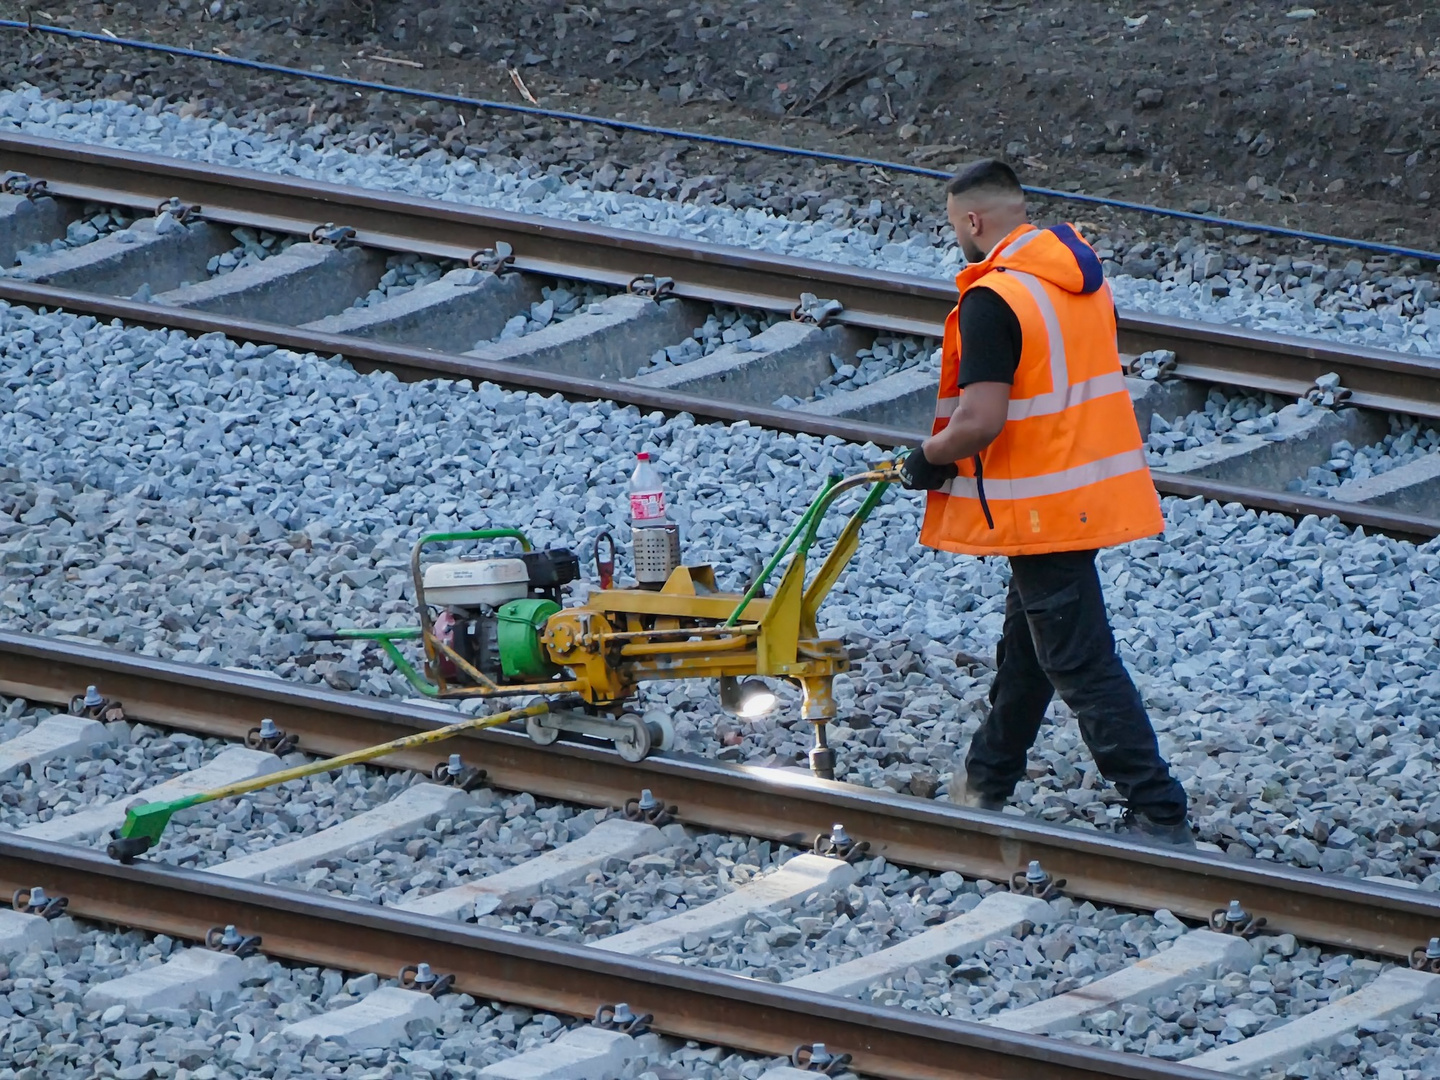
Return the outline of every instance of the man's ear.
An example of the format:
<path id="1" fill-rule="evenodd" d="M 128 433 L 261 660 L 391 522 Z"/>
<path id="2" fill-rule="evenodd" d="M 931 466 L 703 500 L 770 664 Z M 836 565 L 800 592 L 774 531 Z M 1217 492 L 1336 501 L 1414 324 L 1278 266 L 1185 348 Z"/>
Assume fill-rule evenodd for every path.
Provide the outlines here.
<path id="1" fill-rule="evenodd" d="M 978 235 L 982 227 L 981 217 L 973 211 L 969 211 L 966 216 L 973 235 Z"/>

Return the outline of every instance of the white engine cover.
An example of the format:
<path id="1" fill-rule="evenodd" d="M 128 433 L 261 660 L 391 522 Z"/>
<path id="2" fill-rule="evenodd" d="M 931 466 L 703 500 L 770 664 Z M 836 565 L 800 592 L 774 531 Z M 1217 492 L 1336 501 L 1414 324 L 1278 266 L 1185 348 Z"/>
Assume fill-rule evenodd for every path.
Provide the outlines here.
<path id="1" fill-rule="evenodd" d="M 460 608 L 483 606 L 496 607 L 510 600 L 523 599 L 529 595 L 529 573 L 525 561 L 518 559 L 491 559 L 487 560 L 464 560 L 432 564 L 424 569 L 423 584 L 427 603 Z"/>

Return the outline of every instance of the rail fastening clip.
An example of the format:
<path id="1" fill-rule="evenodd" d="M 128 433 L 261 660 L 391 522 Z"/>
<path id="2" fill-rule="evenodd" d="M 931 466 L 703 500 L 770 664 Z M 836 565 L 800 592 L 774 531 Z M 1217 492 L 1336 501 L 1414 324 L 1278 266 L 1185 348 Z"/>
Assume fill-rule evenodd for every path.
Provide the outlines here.
<path id="1" fill-rule="evenodd" d="M 470 792 L 482 787 L 487 777 L 486 771 L 478 767 L 465 765 L 460 753 L 451 753 L 447 760 L 437 763 L 431 771 L 431 779 L 437 783 Z"/>
<path id="2" fill-rule="evenodd" d="M 602 1005 L 597 1009 L 592 1026 L 606 1030 L 611 1030 L 634 1036 L 645 1034 L 649 1030 L 648 1025 L 654 1019 L 652 1014 L 635 1014 L 625 1002 L 620 1002 L 613 1005 Z"/>
<path id="3" fill-rule="evenodd" d="M 85 694 L 72 696 L 69 705 L 69 711 L 71 715 L 100 720 L 107 723 L 125 719 L 124 703 L 109 700 L 100 694 L 96 686 L 89 685 Z"/>
<path id="4" fill-rule="evenodd" d="M 853 1056 L 849 1054 L 832 1054 L 823 1043 L 803 1044 L 791 1054 L 791 1062 L 797 1069 L 833 1077 L 837 1076 L 846 1070 Z"/>
<path id="5" fill-rule="evenodd" d="M 1066 879 L 1056 879 L 1043 869 L 1039 860 L 1031 860 L 1024 871 L 1015 871 L 1012 875 L 1010 883 L 1011 892 L 1019 895 L 1030 896 L 1045 900 L 1053 899 L 1059 896 L 1066 883 Z"/>
<path id="6" fill-rule="evenodd" d="M 848 835 L 842 823 L 837 822 L 832 825 L 832 831 L 828 834 L 816 834 L 812 847 L 813 854 L 834 858 L 853 865 L 867 856 L 870 846 L 867 841 L 857 841 Z"/>
<path id="7" fill-rule="evenodd" d="M 36 915 L 48 920 L 56 919 L 65 913 L 68 907 L 68 898 L 60 895 L 49 896 L 40 885 L 27 889 L 23 888 L 15 891 L 12 898 L 12 906 L 15 911 L 25 914 Z"/>
<path id="8" fill-rule="evenodd" d="M 441 975 L 434 972 L 428 963 L 422 962 L 401 967 L 398 976 L 398 982 L 402 988 L 421 992 L 433 997 L 439 997 L 450 989 L 454 982 L 454 975 L 449 974 Z"/>
<path id="9" fill-rule="evenodd" d="M 205 947 L 213 951 L 232 954 L 242 959 L 258 953 L 262 939 L 260 935 L 251 935 L 241 934 L 233 924 L 222 927 L 216 926 L 207 931 L 204 941 Z"/>
<path id="10" fill-rule="evenodd" d="M 1245 910 L 1239 900 L 1231 900 L 1226 908 L 1218 908 L 1211 914 L 1210 925 L 1212 930 L 1248 939 L 1254 937 L 1266 925 L 1266 919 L 1262 917 L 1257 918 Z"/>
<path id="11" fill-rule="evenodd" d="M 642 822 L 657 826 L 663 826 L 672 822 L 677 809 L 673 806 L 667 806 L 653 795 L 651 789 L 644 788 L 639 797 L 627 800 L 622 810 L 623 817 L 632 822 Z"/>

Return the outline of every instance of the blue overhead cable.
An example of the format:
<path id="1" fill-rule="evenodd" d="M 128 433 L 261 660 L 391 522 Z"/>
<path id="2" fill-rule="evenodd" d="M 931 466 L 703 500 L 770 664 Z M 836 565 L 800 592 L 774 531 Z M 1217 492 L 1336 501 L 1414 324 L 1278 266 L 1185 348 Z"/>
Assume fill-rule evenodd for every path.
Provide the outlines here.
<path id="1" fill-rule="evenodd" d="M 171 45 L 12 19 L 0 19 L 0 28 L 49 34 L 76 40 L 105 44 L 222 64 L 356 89 L 388 93 L 463 106 L 602 126 L 617 130 L 855 166 L 864 166 L 933 179 L 949 179 L 951 173 L 903 163 L 663 127 L 624 120 L 407 87 L 308 70 Z M 1440 252 L 1430 251 L 1210 215 L 1111 198 L 1026 185 L 1026 193 L 1045 198 L 1144 213 L 1202 224 L 1434 262 L 1440 262 Z"/>

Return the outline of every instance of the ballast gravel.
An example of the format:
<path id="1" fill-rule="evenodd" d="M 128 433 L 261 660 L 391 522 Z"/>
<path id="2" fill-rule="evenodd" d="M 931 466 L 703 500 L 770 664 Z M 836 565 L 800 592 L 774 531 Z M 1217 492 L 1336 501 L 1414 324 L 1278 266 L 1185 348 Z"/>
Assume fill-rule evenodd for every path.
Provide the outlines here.
<path id="1" fill-rule="evenodd" d="M 587 283 L 575 282 L 556 282 L 542 287 L 540 300 L 532 303 L 527 310 L 512 316 L 493 340 L 497 342 L 522 337 L 542 329 L 551 324 L 565 321 L 590 309 L 611 294 L 607 289 Z"/>
<path id="2" fill-rule="evenodd" d="M 1177 452 L 1201 448 L 1215 442 L 1234 441 L 1242 435 L 1263 435 L 1275 430 L 1278 424 L 1277 412 L 1285 403 L 1268 395 L 1227 395 L 1219 389 L 1211 389 L 1202 409 L 1169 419 L 1152 413 L 1147 441 L 1147 459 L 1151 466 L 1162 466 Z"/>
<path id="3" fill-rule="evenodd" d="M 786 219 L 767 209 L 701 205 L 596 189 L 590 181 L 567 183 L 554 171 L 511 159 L 454 158 L 439 148 L 409 159 L 314 146 L 200 117 L 184 117 L 157 104 L 147 109 L 107 99 L 72 101 L 45 97 L 34 86 L 0 93 L 0 129 L 499 208 L 519 212 L 838 262 L 933 278 L 953 276 L 960 264 L 954 244 L 937 245 L 930 234 L 910 234 L 883 216 L 879 199 L 860 209 L 836 200 L 820 208 L 817 220 Z M 1187 235 L 1170 246 L 1146 240 L 1123 252 L 1100 247 L 1117 302 L 1124 308 L 1434 355 L 1440 352 L 1440 292 L 1431 281 L 1400 276 L 1371 279 L 1359 258 L 1334 266 L 1285 255 L 1272 263 L 1228 257 Z"/>
<path id="4" fill-rule="evenodd" d="M 218 992 L 195 1005 L 126 1014 L 123 1005 L 89 1012 L 82 1004 L 92 986 L 162 963 L 184 945 L 168 937 L 114 932 L 64 917 L 54 922 L 55 949 L 18 955 L 0 966 L 0 1080 L 104 1076 L 130 1080 L 165 1077 L 175 1080 L 246 1080 L 250 1078 L 379 1077 L 413 1080 L 469 1080 L 490 1064 L 546 1044 L 577 1023 L 573 1018 L 451 994 L 439 997 L 440 1019 L 411 1021 L 402 1040 L 388 1048 L 360 1050 L 316 1039 L 303 1043 L 282 1034 L 288 1024 L 353 1004 L 379 987 L 396 983 L 373 974 L 350 977 L 335 969 L 283 965 L 258 954 L 244 960 L 240 990 Z M 647 1054 L 627 1067 L 622 1080 L 754 1078 L 779 1061 L 655 1036 L 644 1044 Z"/>
<path id="5" fill-rule="evenodd" d="M 411 696 L 406 684 L 361 645 L 313 645 L 303 631 L 342 625 L 406 625 L 411 618 L 406 567 L 414 537 L 435 529 L 522 525 L 537 543 L 586 551 L 602 528 L 625 537 L 625 488 L 635 451 L 648 448 L 659 462 L 690 560 L 714 562 L 726 588 L 775 547 L 825 474 L 858 470 L 883 456 L 874 448 L 619 408 L 437 381 L 401 385 L 391 374 L 359 375 L 344 364 L 268 348 L 0 307 L 0 441 L 9 451 L 0 473 L 0 611 L 8 625 L 200 663 L 235 664 L 345 689 Z M 1202 836 L 1238 853 L 1346 873 L 1402 876 L 1434 889 L 1440 801 L 1427 782 L 1437 727 L 1439 596 L 1437 547 L 1363 535 L 1323 520 L 1300 521 L 1192 500 L 1166 499 L 1167 535 L 1104 553 L 1100 561 L 1120 648 L 1152 710 L 1164 750 L 1187 786 Z M 940 555 L 916 545 L 920 499 L 895 491 L 865 527 L 857 556 L 822 610 L 823 625 L 855 646 L 855 673 L 838 681 L 839 720 L 832 728 L 844 778 L 873 786 L 943 795 L 955 759 L 982 715 L 1006 588 L 1004 563 Z M 681 749 L 760 763 L 795 764 L 810 740 L 791 708 L 749 726 L 720 716 L 708 684 L 652 685 L 641 702 L 671 709 Z M 1047 818 L 1107 828 L 1119 810 L 1115 793 L 1098 779 L 1068 711 L 1057 702 L 1014 807 Z"/>
<path id="6" fill-rule="evenodd" d="M 744 310 L 722 305 L 712 311 L 701 326 L 693 328 L 691 335 L 677 344 L 657 351 L 652 355 L 648 364 L 636 373 L 642 375 L 685 364 L 711 354 L 724 345 L 734 345 L 737 350 L 743 352 L 751 351 L 750 339 L 781 320 L 779 316 L 771 312 Z"/>
<path id="7" fill-rule="evenodd" d="M 6 780 L 0 795 L 0 828 L 15 829 L 107 803 L 127 805 L 130 795 L 201 766 L 227 745 L 218 740 L 204 740 L 181 732 L 167 733 L 117 720 L 107 725 L 109 743 L 88 750 L 83 761 L 58 758 Z M 32 706 L 22 699 L 0 699 L 0 742 L 14 739 L 55 713 L 53 709 Z"/>
<path id="8" fill-rule="evenodd" d="M 869 348 L 859 350 L 852 360 L 832 356 L 835 373 L 819 385 L 810 400 L 817 400 L 839 392 L 857 390 L 889 375 L 913 368 L 938 372 L 940 365 L 940 351 L 934 339 L 880 334 Z M 780 398 L 775 404 L 789 407 L 800 403 L 788 398 Z"/>
<path id="9" fill-rule="evenodd" d="M 207 269 L 213 278 L 223 276 L 241 268 L 256 264 L 273 255 L 281 253 L 297 242 L 296 238 L 243 227 L 230 231 L 237 242 L 237 247 L 208 260 Z"/>
<path id="10" fill-rule="evenodd" d="M 128 228 L 135 220 L 124 209 L 87 204 L 82 209 L 79 217 L 67 225 L 65 236 L 50 241 L 33 244 L 17 252 L 16 262 L 22 266 L 28 261 L 61 250 L 83 246 L 111 233 Z"/>
<path id="11" fill-rule="evenodd" d="M 1333 495 L 1335 488 L 1346 482 L 1363 480 L 1379 475 L 1440 450 L 1440 433 L 1433 428 L 1423 427 L 1414 419 L 1391 415 L 1390 420 L 1391 431 L 1380 442 L 1358 448 L 1343 440 L 1332 444 L 1330 457 L 1323 465 L 1310 467 L 1304 480 L 1296 482 L 1299 489 L 1312 494 Z"/>
<path id="12" fill-rule="evenodd" d="M 376 287 L 363 297 L 357 298 L 351 308 L 365 308 L 402 295 L 418 287 L 438 280 L 449 270 L 458 268 L 461 264 L 452 260 L 432 260 L 410 254 L 394 254 L 386 258 L 386 269 L 377 283 Z"/>

